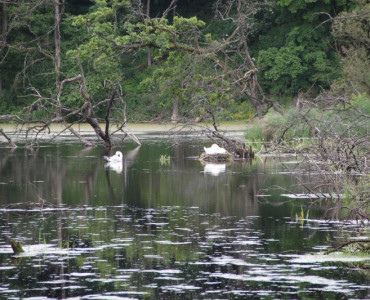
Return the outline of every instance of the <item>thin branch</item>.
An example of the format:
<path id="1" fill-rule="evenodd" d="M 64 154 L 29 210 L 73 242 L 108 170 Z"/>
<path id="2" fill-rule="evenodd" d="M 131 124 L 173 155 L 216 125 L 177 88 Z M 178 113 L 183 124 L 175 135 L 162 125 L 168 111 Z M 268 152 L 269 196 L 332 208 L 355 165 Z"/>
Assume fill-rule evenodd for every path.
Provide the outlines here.
<path id="1" fill-rule="evenodd" d="M 354 240 L 348 241 L 336 247 L 325 252 L 325 254 L 329 254 L 335 252 L 336 252 L 341 249 L 351 244 L 360 243 L 370 243 L 370 239 L 366 239 L 362 240 Z"/>

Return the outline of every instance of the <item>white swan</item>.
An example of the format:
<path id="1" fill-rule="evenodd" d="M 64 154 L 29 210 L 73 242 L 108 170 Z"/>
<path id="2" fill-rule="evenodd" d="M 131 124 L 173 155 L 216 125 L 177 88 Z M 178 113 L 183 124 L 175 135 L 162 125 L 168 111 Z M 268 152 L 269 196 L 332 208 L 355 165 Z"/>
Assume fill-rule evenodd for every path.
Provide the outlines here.
<path id="1" fill-rule="evenodd" d="M 216 144 L 214 144 L 209 148 L 204 147 L 204 150 L 206 154 L 211 155 L 221 154 L 225 154 L 228 152 L 223 148 L 220 147 Z"/>
<path id="2" fill-rule="evenodd" d="M 110 157 L 108 156 L 104 156 L 104 159 L 108 162 L 113 163 L 117 163 L 122 162 L 123 156 L 122 152 L 118 151 L 114 155 Z"/>

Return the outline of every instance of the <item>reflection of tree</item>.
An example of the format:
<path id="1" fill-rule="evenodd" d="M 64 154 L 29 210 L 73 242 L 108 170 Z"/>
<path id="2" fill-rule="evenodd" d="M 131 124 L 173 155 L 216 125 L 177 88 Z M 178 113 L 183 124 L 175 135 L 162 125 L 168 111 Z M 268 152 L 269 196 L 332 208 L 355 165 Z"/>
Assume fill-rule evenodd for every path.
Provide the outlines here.
<path id="1" fill-rule="evenodd" d="M 0 174 L 2 174 L 3 170 L 4 172 L 7 165 L 9 159 L 12 153 L 13 154 L 15 152 L 16 148 L 11 148 L 5 155 L 3 154 L 1 155 L 0 162 Z"/>
<path id="2" fill-rule="evenodd" d="M 94 160 L 92 165 L 88 172 L 87 172 L 85 176 L 86 180 L 85 189 L 85 205 L 91 205 L 91 200 L 93 196 L 93 189 L 97 179 L 98 169 L 99 171 L 99 165 L 97 160 Z M 80 154 L 85 154 L 91 152 L 92 148 L 86 148 L 82 150 L 81 150 Z"/>
<path id="3" fill-rule="evenodd" d="M 124 180 L 124 185 L 126 189 L 128 185 L 128 179 L 129 167 L 133 164 L 137 157 L 140 149 L 140 146 L 138 146 L 132 150 L 126 152 L 124 156 L 123 166 Z"/>

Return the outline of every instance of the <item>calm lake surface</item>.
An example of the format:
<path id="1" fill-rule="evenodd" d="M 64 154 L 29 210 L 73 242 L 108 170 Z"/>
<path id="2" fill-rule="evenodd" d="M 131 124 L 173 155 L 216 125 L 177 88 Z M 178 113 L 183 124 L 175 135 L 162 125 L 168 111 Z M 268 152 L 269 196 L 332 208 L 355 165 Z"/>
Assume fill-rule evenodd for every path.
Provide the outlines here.
<path id="1" fill-rule="evenodd" d="M 302 185 L 311 184 L 316 179 L 293 171 L 298 157 L 275 158 L 258 157 L 251 162 L 235 162 L 226 165 L 202 164 L 197 158 L 204 147 L 213 144 L 209 140 L 183 134 L 170 137 L 158 132 L 139 135 L 142 145 L 138 147 L 128 139 L 113 149 L 123 151 L 125 159 L 122 165 L 106 166 L 102 157 L 102 147 L 87 149 L 77 143 L 45 144 L 34 150 L 0 148 L 0 227 L 2 238 L 0 242 L 0 299 L 41 299 L 45 298 L 88 299 L 337 299 L 365 299 L 370 297 L 369 273 L 359 268 L 356 261 L 370 258 L 329 258 L 323 255 L 312 255 L 329 248 L 332 241 L 362 234 L 352 221 L 344 225 L 325 212 L 324 207 L 311 206 L 308 197 L 296 196 L 307 192 Z M 14 256 L 5 236 L 22 242 L 25 252 Z M 160 160 L 161 155 L 171 156 L 170 160 Z"/>

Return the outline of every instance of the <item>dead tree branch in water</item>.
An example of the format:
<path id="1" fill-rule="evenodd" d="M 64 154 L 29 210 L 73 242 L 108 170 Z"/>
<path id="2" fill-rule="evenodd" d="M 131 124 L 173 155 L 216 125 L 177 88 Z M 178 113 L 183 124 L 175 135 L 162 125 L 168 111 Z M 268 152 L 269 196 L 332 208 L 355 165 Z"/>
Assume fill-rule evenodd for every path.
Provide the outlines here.
<path id="1" fill-rule="evenodd" d="M 64 130 L 68 130 L 81 141 L 84 145 L 89 147 L 94 145 L 72 127 L 75 124 L 87 123 L 91 126 L 95 133 L 104 144 L 106 151 L 109 152 L 112 147 L 112 136 L 115 132 L 120 131 L 131 137 L 136 143 L 140 144 L 140 142 L 134 134 L 130 132 L 127 134 L 124 129 L 127 121 L 126 112 L 126 104 L 122 95 L 117 93 L 117 87 L 119 84 L 110 83 L 110 98 L 95 103 L 87 91 L 83 75 L 79 74 L 76 76 L 62 80 L 56 97 L 58 101 L 42 96 L 40 92 L 34 88 L 32 89 L 33 93 L 28 96 L 32 96 L 37 99 L 22 111 L 27 117 L 27 121 L 23 121 L 19 116 L 7 115 L 0 116 L 0 120 L 15 120 L 22 128 L 25 127 L 26 137 L 33 133 L 33 137 L 28 147 L 34 146 L 37 141 L 39 135 L 46 130 L 50 135 L 50 125 L 54 123 L 61 123 L 65 127 L 55 135 L 61 134 Z M 64 86 L 74 82 L 78 83 L 80 94 L 84 100 L 80 107 L 75 109 L 60 105 Z M 124 107 L 123 112 L 123 122 L 111 117 L 113 110 L 117 101 Z M 94 115 L 94 111 L 103 109 L 107 110 L 104 119 L 106 128 L 102 128 L 99 121 Z M 36 110 L 43 111 L 47 117 L 49 115 L 54 115 L 53 117 L 42 120 L 32 120 L 32 113 Z M 121 123 L 117 131 L 111 132 L 110 128 L 112 123 Z M 12 146 L 14 144 L 5 132 L 1 131 L 0 133 L 5 137 Z M 61 114 L 55 114 L 54 111 L 61 112 Z M 119 111 L 115 110 L 116 114 Z"/>
<path id="2" fill-rule="evenodd" d="M 291 117 L 282 127 L 273 129 L 273 135 L 282 137 L 282 141 L 275 141 L 275 151 L 287 149 L 303 158 L 296 168 L 307 175 L 314 174 L 314 178 L 309 186 L 304 186 L 310 194 L 316 195 L 318 199 L 324 199 L 325 201 L 315 201 L 311 204 L 318 205 L 329 203 L 326 208 L 327 214 L 338 219 L 341 211 L 342 218 L 350 220 L 357 220 L 363 225 L 370 220 L 369 210 L 370 192 L 369 182 L 370 170 L 370 126 L 368 115 L 352 106 L 348 100 L 328 94 L 323 94 L 314 99 L 303 101 L 301 107 L 289 112 Z M 305 131 L 308 136 L 300 141 L 294 140 L 295 129 L 301 133 Z"/>
<path id="3" fill-rule="evenodd" d="M 330 254 L 338 251 L 345 247 L 353 244 L 357 244 L 360 245 L 361 251 L 368 251 L 370 248 L 370 239 L 366 239 L 362 240 L 354 240 L 348 241 L 336 247 L 325 252 L 325 254 Z M 362 245 L 363 244 L 365 245 Z"/>

